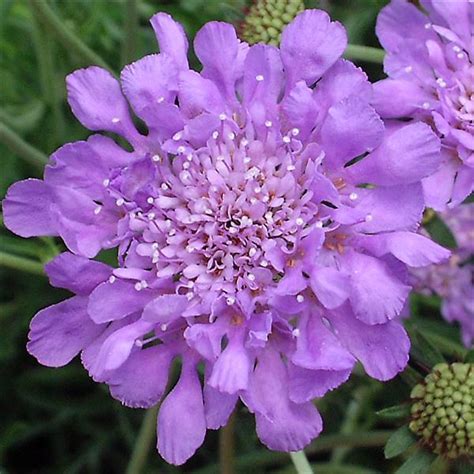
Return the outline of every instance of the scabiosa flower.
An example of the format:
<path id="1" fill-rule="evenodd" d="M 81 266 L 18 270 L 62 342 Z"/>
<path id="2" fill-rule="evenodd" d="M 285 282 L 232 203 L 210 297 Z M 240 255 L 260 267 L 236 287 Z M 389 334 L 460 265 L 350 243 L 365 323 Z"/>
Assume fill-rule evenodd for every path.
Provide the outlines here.
<path id="1" fill-rule="evenodd" d="M 169 463 L 183 464 L 203 442 L 206 430 L 224 426 L 239 397 L 255 416 L 258 436 L 270 449 L 292 451 L 301 449 L 322 430 L 322 420 L 311 400 L 345 382 L 358 358 L 370 376 L 385 381 L 403 369 L 408 359 L 409 340 L 397 317 L 409 292 L 405 264 L 420 266 L 447 258 L 448 252 L 416 232 L 424 206 L 420 181 L 439 167 L 439 140 L 426 124 L 411 124 L 389 133 L 369 103 L 372 89 L 363 72 L 340 57 L 346 46 L 346 32 L 323 11 L 309 10 L 299 15 L 282 33 L 281 49 L 266 45 L 249 46 L 239 41 L 231 25 L 214 21 L 202 27 L 193 45 L 203 67 L 201 74 L 188 69 L 187 42 L 182 27 L 163 12 L 151 19 L 162 52 L 139 60 L 122 70 L 121 84 L 97 66 L 77 71 L 67 77 L 68 99 L 74 114 L 87 129 L 117 133 L 130 143 L 132 151 L 124 150 L 103 134 L 62 147 L 52 155 L 43 180 L 28 180 L 12 185 L 3 204 L 5 224 L 20 236 L 59 235 L 70 249 L 45 267 L 52 284 L 75 292 L 75 297 L 39 312 L 31 324 L 29 351 L 44 365 L 62 366 L 78 354 L 95 381 L 107 383 L 113 396 L 131 407 L 151 407 L 163 397 L 172 360 L 181 360 L 180 379 L 163 400 L 158 417 L 158 450 Z M 103 248 L 118 247 L 118 269 L 90 260 Z M 135 130 L 127 103 L 149 128 L 146 136 Z M 204 366 L 204 386 L 198 377 L 197 365 Z"/>
<path id="2" fill-rule="evenodd" d="M 426 15 L 405 0 L 394 0 L 379 13 L 376 31 L 380 41 L 387 52 L 384 66 L 389 78 L 376 83 L 374 87 L 374 105 L 383 118 L 409 118 L 430 124 L 442 141 L 443 165 L 431 176 L 423 180 L 427 206 L 442 211 L 447 206 L 454 207 L 461 203 L 474 188 L 474 48 L 472 39 L 474 34 L 474 4 L 468 0 L 445 2 L 422 0 L 421 4 L 427 11 Z"/>
<path id="3" fill-rule="evenodd" d="M 474 340 L 474 302 L 472 296 L 474 292 L 474 265 L 472 261 L 474 253 L 474 204 L 463 204 L 454 209 L 445 212 L 439 215 L 450 229 L 457 243 L 457 247 L 447 262 L 423 268 L 411 269 L 414 288 L 424 294 L 437 294 L 442 298 L 441 313 L 448 322 L 456 322 L 460 324 L 464 345 L 471 348 Z"/>

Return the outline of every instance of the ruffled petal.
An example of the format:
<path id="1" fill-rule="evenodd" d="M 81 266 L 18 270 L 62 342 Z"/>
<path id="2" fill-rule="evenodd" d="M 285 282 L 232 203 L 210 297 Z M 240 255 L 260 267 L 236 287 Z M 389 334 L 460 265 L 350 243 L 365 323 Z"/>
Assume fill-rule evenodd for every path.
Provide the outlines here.
<path id="1" fill-rule="evenodd" d="M 361 361 L 368 375 L 382 381 L 389 380 L 403 370 L 408 362 L 409 357 L 410 341 L 400 322 L 392 321 L 384 324 L 370 325 L 364 324 L 355 317 L 349 307 L 346 305 L 340 309 L 331 312 L 328 316 L 338 338 L 356 358 Z"/>
<path id="2" fill-rule="evenodd" d="M 123 364 L 106 379 L 109 386 L 111 395 L 125 405 L 134 408 L 148 408 L 158 403 L 162 396 L 167 385 L 169 368 L 174 354 L 167 345 L 159 345 L 133 352 Z"/>
<path id="3" fill-rule="evenodd" d="M 326 164 L 333 168 L 341 167 L 353 158 L 375 149 L 382 141 L 384 134 L 384 125 L 380 118 L 372 107 L 366 102 L 357 97 L 349 97 L 331 107 L 320 131 L 320 142 L 326 154 Z"/>
<path id="4" fill-rule="evenodd" d="M 315 267 L 310 276 L 310 282 L 312 290 L 322 305 L 330 310 L 341 305 L 349 296 L 349 291 L 348 289 L 349 281 L 347 276 L 343 274 L 335 268 L 329 267 Z"/>
<path id="5" fill-rule="evenodd" d="M 90 260 L 84 257 L 72 254 L 73 253 L 65 252 L 58 255 L 52 260 L 45 265 L 45 270 L 49 278 L 50 284 L 56 287 L 64 288 L 80 295 L 87 295 L 93 291 L 95 287 L 109 278 L 112 272 L 112 268 L 100 262 Z"/>
<path id="6" fill-rule="evenodd" d="M 157 447 L 160 454 L 167 462 L 177 465 L 185 463 L 203 443 L 206 431 L 206 422 L 201 385 L 194 364 L 189 362 L 185 359 L 179 381 L 165 399 L 161 406 L 158 417 L 158 438 Z"/>
<path id="7" fill-rule="evenodd" d="M 52 200 L 51 192 L 47 185 L 42 181 L 37 179 L 27 179 L 27 180 L 16 182 L 9 188 L 6 196 L 2 203 L 3 215 L 4 222 L 6 227 L 13 232 L 23 237 L 42 236 L 50 236 L 57 235 L 57 225 L 51 215 L 50 209 Z"/>
<path id="8" fill-rule="evenodd" d="M 183 28 L 180 23 L 176 22 L 168 13 L 161 12 L 154 15 L 150 21 L 156 36 L 160 48 L 160 52 L 169 55 L 174 61 L 176 65 L 180 70 L 184 70 L 188 69 L 187 50 L 188 52 L 188 42 Z"/>
<path id="9" fill-rule="evenodd" d="M 80 69 L 68 75 L 66 79 L 68 101 L 75 116 L 86 128 L 96 131 L 102 130 L 116 133 L 124 136 L 132 142 L 137 141 L 139 136 L 131 120 L 128 110 L 128 105 L 122 94 L 118 81 L 107 71 L 95 66 L 84 69 Z"/>
<path id="10" fill-rule="evenodd" d="M 206 421 L 208 429 L 218 429 L 226 425 L 230 416 L 234 409 L 238 399 L 238 394 L 233 394 L 223 393 L 206 384 L 203 391 L 204 395 L 204 402 Z"/>
<path id="11" fill-rule="evenodd" d="M 153 298 L 153 292 L 146 289 L 137 290 L 133 283 L 118 279 L 115 281 L 102 283 L 91 293 L 88 306 L 88 312 L 92 320 L 98 323 L 108 322 L 120 319 L 130 314 L 143 309 L 148 302 Z"/>
<path id="12" fill-rule="evenodd" d="M 321 10 L 305 10 L 296 17 L 285 29 L 282 34 L 280 50 L 287 77 L 287 90 L 290 90 L 293 85 L 300 80 L 304 80 L 309 87 L 318 79 L 335 63 L 345 50 L 347 43 L 347 37 L 344 27 L 337 22 L 331 22 L 329 15 Z"/>
<path id="13" fill-rule="evenodd" d="M 350 173 L 361 182 L 390 186 L 414 183 L 428 176 L 437 170 L 441 163 L 440 146 L 440 140 L 433 132 L 429 126 L 423 123 L 414 123 L 402 127 L 388 134 L 382 143 L 376 150 L 360 161 L 349 168 Z"/>
<path id="14" fill-rule="evenodd" d="M 183 295 L 170 294 L 168 295 L 163 295 L 159 296 L 146 305 L 142 316 L 144 320 L 152 322 L 156 324 L 165 324 L 180 318 L 189 304 L 187 297 Z"/>
<path id="15" fill-rule="evenodd" d="M 154 104 L 158 104 L 164 102 L 173 102 L 176 96 L 178 76 L 178 70 L 174 62 L 171 57 L 165 54 L 153 54 L 145 57 L 125 67 L 121 74 L 121 82 L 124 93 L 137 115 L 144 120 L 149 126 L 153 126 L 154 112 Z"/>
<path id="16" fill-rule="evenodd" d="M 255 413 L 257 434 L 262 442 L 270 449 L 282 451 L 297 451 L 302 449 L 322 431 L 322 421 L 320 415 L 312 403 L 296 404 L 289 399 L 289 391 L 287 370 L 278 353 L 271 349 L 267 349 L 259 357 L 257 366 L 251 378 L 249 389 L 242 397 L 244 402 L 251 411 Z"/>
<path id="17" fill-rule="evenodd" d="M 28 352 L 36 358 L 41 364 L 51 367 L 59 367 L 67 364 L 96 337 L 105 329 L 104 325 L 97 325 L 90 319 L 87 313 L 87 297 L 76 296 L 44 309 L 37 313 L 30 324 L 29 341 L 27 345 Z"/>
<path id="18" fill-rule="evenodd" d="M 356 317 L 366 324 L 379 324 L 384 323 L 398 316 L 403 308 L 406 299 L 411 289 L 400 281 L 385 264 L 378 259 L 356 252 L 351 252 L 345 256 L 344 262 L 349 272 L 351 281 L 349 298 Z"/>
<path id="19" fill-rule="evenodd" d="M 304 403 L 323 396 L 329 391 L 335 389 L 343 383 L 347 381 L 353 369 L 339 370 L 313 370 L 302 368 L 290 363 L 288 368 L 289 380 L 289 395 L 291 400 L 296 403 Z"/>

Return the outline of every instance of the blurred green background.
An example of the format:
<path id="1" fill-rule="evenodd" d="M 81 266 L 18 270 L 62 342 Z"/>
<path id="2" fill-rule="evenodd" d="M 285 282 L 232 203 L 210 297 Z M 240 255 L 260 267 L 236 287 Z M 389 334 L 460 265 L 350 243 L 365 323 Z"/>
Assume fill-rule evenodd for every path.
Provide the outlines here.
<path id="1" fill-rule="evenodd" d="M 41 14 L 42 0 L 0 0 L 0 198 L 14 181 L 28 177 L 41 176 L 43 159 L 63 143 L 85 138 L 89 134 L 73 117 L 65 101 L 65 76 L 76 68 L 88 65 L 87 54 L 78 54 L 61 35 L 68 31 L 118 73 L 126 63 L 158 50 L 148 18 L 158 11 L 169 12 L 182 23 L 191 38 L 206 21 L 221 20 L 237 23 L 242 20 L 246 0 L 52 0 L 47 3 L 58 19 L 63 32 L 46 25 Z M 12 235 L 1 225 L 0 233 L 0 321 L 0 474 L 41 473 L 121 473 L 127 470 L 144 415 L 144 411 L 125 408 L 108 395 L 106 387 L 92 382 L 77 360 L 65 368 L 53 369 L 42 367 L 26 353 L 25 345 L 29 321 L 38 309 L 64 299 L 66 292 L 51 288 L 37 264 L 22 271 L 9 269 L 5 254 L 24 257 L 37 262 L 45 262 L 61 248 L 61 244 L 50 239 L 23 240 Z M 401 460 L 384 460 L 382 446 L 395 425 L 380 420 L 374 413 L 380 408 L 405 401 L 410 389 L 400 377 L 386 385 L 366 378 L 362 371 L 357 371 L 346 385 L 317 402 L 325 421 L 324 436 L 306 450 L 318 474 L 365 474 L 394 472 Z M 231 472 L 230 467 L 219 467 L 219 446 L 229 434 L 235 439 L 235 472 L 295 472 L 287 454 L 268 452 L 256 439 L 253 416 L 240 407 L 234 419 L 233 430 L 220 437 L 217 432 L 209 432 L 204 445 L 185 466 L 178 468 L 167 466 L 151 448 L 141 473 L 192 472 L 196 473 Z M 316 0 L 307 2 L 307 6 L 323 8 L 347 27 L 351 43 L 377 46 L 374 30 L 376 14 L 386 2 L 382 0 Z M 423 315 L 431 329 L 459 342 L 457 330 L 442 323 L 438 313 L 439 301 L 419 298 L 412 304 L 415 315 Z M 381 65 L 361 64 L 373 80 L 382 77 Z"/>

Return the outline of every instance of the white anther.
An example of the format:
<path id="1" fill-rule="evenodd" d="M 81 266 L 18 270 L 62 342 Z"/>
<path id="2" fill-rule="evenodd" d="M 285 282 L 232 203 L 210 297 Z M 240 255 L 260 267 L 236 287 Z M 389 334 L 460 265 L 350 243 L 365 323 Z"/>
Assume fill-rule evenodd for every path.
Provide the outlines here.
<path id="1" fill-rule="evenodd" d="M 266 267 L 268 266 L 268 262 L 266 260 L 262 260 L 260 263 L 261 266 L 265 268 Z"/>
<path id="2" fill-rule="evenodd" d="M 108 280 L 110 284 L 112 284 L 116 281 L 116 277 L 113 275 L 111 275 Z"/>
<path id="3" fill-rule="evenodd" d="M 147 214 L 147 216 L 149 220 L 153 220 L 156 216 L 155 213 L 151 212 Z"/>
<path id="4" fill-rule="evenodd" d="M 174 134 L 172 138 L 175 141 L 179 141 L 182 137 L 182 132 L 178 132 Z"/>
<path id="5" fill-rule="evenodd" d="M 367 214 L 365 218 L 366 223 L 367 222 L 371 222 L 373 219 L 373 218 L 372 214 Z"/>
<path id="6" fill-rule="evenodd" d="M 257 253 L 257 250 L 254 248 L 250 248 L 249 252 L 249 256 L 252 257 Z"/>
<path id="7" fill-rule="evenodd" d="M 150 196 L 150 197 L 147 198 L 147 203 L 149 204 L 153 204 L 154 202 L 154 198 Z"/>
<path id="8" fill-rule="evenodd" d="M 256 278 L 254 274 L 250 273 L 247 276 L 248 280 L 253 281 L 251 282 L 255 281 Z"/>
<path id="9" fill-rule="evenodd" d="M 214 214 L 213 213 L 213 211 L 209 208 L 208 208 L 204 210 L 205 214 L 210 215 Z"/>
<path id="10" fill-rule="evenodd" d="M 222 121 L 226 120 L 227 118 L 226 114 L 222 113 L 219 115 L 219 119 Z"/>
<path id="11" fill-rule="evenodd" d="M 244 161 L 245 164 L 247 164 L 251 162 L 251 158 L 249 157 L 245 157 L 243 161 Z"/>
<path id="12" fill-rule="evenodd" d="M 138 283 L 135 283 L 134 287 L 136 291 L 141 291 L 142 287 L 142 286 L 141 282 L 136 282 Z"/>
<path id="13" fill-rule="evenodd" d="M 299 226 L 303 226 L 304 224 L 304 220 L 300 217 L 296 219 L 296 224 Z"/>
<path id="14" fill-rule="evenodd" d="M 116 118 L 112 118 L 112 123 L 116 123 L 120 122 L 120 118 L 114 117 Z"/>
<path id="15" fill-rule="evenodd" d="M 152 161 L 156 162 L 160 162 L 161 161 L 161 157 L 158 155 L 156 154 L 152 156 Z"/>
<path id="16" fill-rule="evenodd" d="M 235 304 L 235 300 L 236 301 L 234 297 L 230 296 L 228 297 L 227 297 L 226 301 L 227 305 L 231 306 L 231 305 Z"/>
<path id="17" fill-rule="evenodd" d="M 212 134 L 212 138 L 215 139 L 217 139 L 219 135 L 219 132 L 218 131 L 214 131 Z"/>
<path id="18" fill-rule="evenodd" d="M 176 235 L 176 229 L 171 229 L 168 233 L 169 236 L 173 236 Z"/>
<path id="19" fill-rule="evenodd" d="M 262 199 L 263 202 L 268 202 L 270 199 L 271 198 L 267 195 L 265 195 Z"/>
<path id="20" fill-rule="evenodd" d="M 297 136 L 300 132 L 301 131 L 297 128 L 293 128 L 291 131 L 291 132 L 293 136 Z"/>
<path id="21" fill-rule="evenodd" d="M 232 234 L 236 234 L 238 231 L 238 229 L 234 227 L 231 227 L 229 230 L 230 233 Z"/>
<path id="22" fill-rule="evenodd" d="M 251 197 L 250 199 L 250 203 L 253 204 L 254 204 L 258 201 L 257 200 L 255 197 Z"/>
<path id="23" fill-rule="evenodd" d="M 259 82 L 260 82 L 264 80 L 264 76 L 262 75 L 258 75 L 254 78 Z"/>
<path id="24" fill-rule="evenodd" d="M 464 53 L 461 52 L 457 54 L 457 58 L 462 59 L 464 58 Z"/>
<path id="25" fill-rule="evenodd" d="M 299 337 L 300 335 L 300 330 L 297 328 L 296 328 L 292 331 L 292 335 L 295 337 Z"/>
<path id="26" fill-rule="evenodd" d="M 161 331 L 166 331 L 168 327 L 169 326 L 165 323 L 162 323 L 160 327 Z"/>
<path id="27" fill-rule="evenodd" d="M 458 53 L 461 52 L 461 48 L 459 46 L 455 45 L 456 46 L 452 46 L 454 47 L 452 48 L 454 52 Z"/>
<path id="28" fill-rule="evenodd" d="M 162 96 L 161 96 L 157 99 L 157 103 L 161 103 L 164 102 L 165 98 Z"/>
<path id="29" fill-rule="evenodd" d="M 431 105 L 429 102 L 425 102 L 422 104 L 422 108 L 426 110 L 429 110 Z"/>
<path id="30" fill-rule="evenodd" d="M 282 139 L 283 142 L 287 144 L 289 144 L 291 141 L 290 137 L 286 136 L 285 135 Z"/>
<path id="31" fill-rule="evenodd" d="M 189 162 L 184 162 L 183 165 L 183 169 L 187 170 L 188 168 L 189 170 L 190 166 Z"/>
<path id="32" fill-rule="evenodd" d="M 288 170 L 286 171 L 294 171 L 296 168 L 296 166 L 291 164 L 289 165 L 288 165 L 286 169 Z"/>
<path id="33" fill-rule="evenodd" d="M 186 245 L 186 250 L 188 253 L 192 253 L 195 249 L 192 245 L 188 245 L 187 247 Z"/>
<path id="34" fill-rule="evenodd" d="M 231 131 L 228 135 L 228 137 L 230 140 L 234 140 L 235 138 L 235 134 L 232 132 Z"/>
<path id="35" fill-rule="evenodd" d="M 260 186 L 258 186 L 254 188 L 254 192 L 258 194 L 259 193 L 263 190 L 262 189 Z"/>
<path id="36" fill-rule="evenodd" d="M 318 228 L 323 228 L 324 225 L 322 221 L 317 221 L 315 225 Z"/>
<path id="37" fill-rule="evenodd" d="M 432 26 L 432 24 L 430 23 L 426 23 L 424 26 L 425 29 L 430 29 Z"/>
<path id="38" fill-rule="evenodd" d="M 159 244 L 156 242 L 155 241 L 152 245 L 152 248 L 156 250 L 157 249 L 159 248 Z"/>
<path id="39" fill-rule="evenodd" d="M 413 68 L 413 67 L 409 65 L 410 66 L 406 66 L 404 69 L 404 71 L 408 73 L 412 72 Z"/>
<path id="40" fill-rule="evenodd" d="M 447 84 L 444 79 L 440 78 L 439 77 L 436 81 L 439 86 L 443 88 L 446 87 Z"/>
<path id="41" fill-rule="evenodd" d="M 190 291 L 186 293 L 186 296 L 188 300 L 190 300 L 194 297 L 194 293 Z"/>
<path id="42" fill-rule="evenodd" d="M 97 206 L 94 210 L 94 214 L 97 215 L 101 212 L 102 208 L 102 206 Z"/>
<path id="43" fill-rule="evenodd" d="M 240 142 L 241 145 L 245 147 L 246 146 L 247 146 L 249 142 L 248 141 L 246 138 L 242 138 Z"/>
<path id="44" fill-rule="evenodd" d="M 180 146 L 177 148 L 177 152 L 180 154 L 184 153 L 185 152 L 185 148 L 184 146 Z"/>
<path id="45" fill-rule="evenodd" d="M 221 155 L 218 155 L 216 158 L 217 161 L 224 161 L 225 159 L 225 157 Z"/>
<path id="46" fill-rule="evenodd" d="M 108 179 L 104 179 L 102 183 L 104 187 L 105 187 L 109 186 L 110 182 L 110 180 Z"/>
<path id="47" fill-rule="evenodd" d="M 271 127 L 273 125 L 272 121 L 268 120 L 266 120 L 265 123 L 264 123 L 267 128 Z"/>
<path id="48" fill-rule="evenodd" d="M 188 154 L 186 157 L 186 158 L 190 163 L 193 159 L 193 155 L 192 154 Z"/>
<path id="49" fill-rule="evenodd" d="M 122 206 L 124 203 L 125 202 L 123 198 L 118 198 L 116 201 L 116 205 L 118 206 Z"/>
<path id="50" fill-rule="evenodd" d="M 358 198 L 358 194 L 354 192 L 352 192 L 351 194 L 350 192 L 349 199 L 353 201 L 357 199 Z"/>
<path id="51" fill-rule="evenodd" d="M 298 294 L 296 297 L 296 299 L 298 303 L 302 303 L 305 299 L 303 295 L 302 294 Z"/>
<path id="52" fill-rule="evenodd" d="M 144 280 L 142 280 L 141 279 L 140 284 L 142 288 L 146 288 L 148 287 L 148 283 Z"/>
<path id="53" fill-rule="evenodd" d="M 162 183 L 160 187 L 161 187 L 162 190 L 169 190 L 169 187 L 167 183 Z"/>

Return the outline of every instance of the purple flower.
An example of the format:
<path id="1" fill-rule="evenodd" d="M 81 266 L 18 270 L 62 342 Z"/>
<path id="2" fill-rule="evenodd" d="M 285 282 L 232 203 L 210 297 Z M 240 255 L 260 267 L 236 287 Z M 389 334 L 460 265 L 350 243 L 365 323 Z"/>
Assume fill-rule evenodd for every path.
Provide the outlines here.
<path id="1" fill-rule="evenodd" d="M 432 0 L 422 0 L 421 4 L 427 12 L 427 16 L 406 0 L 394 0 L 379 13 L 376 31 L 380 41 L 387 52 L 384 66 L 389 78 L 376 83 L 374 87 L 374 106 L 381 116 L 388 119 L 401 118 L 410 118 L 430 124 L 442 141 L 443 165 L 434 173 L 422 181 L 427 205 L 441 212 L 447 206 L 454 207 L 461 203 L 472 191 L 474 186 L 474 14 L 474 5 L 471 0 L 442 1 Z"/>
<path id="2" fill-rule="evenodd" d="M 62 366 L 80 352 L 83 363 L 95 381 L 108 383 L 112 395 L 130 407 L 151 407 L 163 397 L 172 360 L 181 359 L 181 375 L 176 385 L 164 399 L 158 416 L 158 450 L 169 463 L 182 464 L 202 445 L 207 427 L 214 430 L 225 424 L 239 397 L 256 417 L 257 433 L 264 444 L 274 450 L 299 451 L 322 430 L 321 417 L 311 401 L 346 381 L 357 359 L 361 361 L 369 375 L 384 381 L 396 375 L 408 362 L 409 339 L 397 318 L 409 293 L 406 265 L 420 266 L 446 259 L 449 253 L 416 232 L 424 207 L 421 181 L 439 167 L 439 140 L 427 125 L 419 123 L 388 131 L 370 104 L 371 87 L 362 71 L 340 57 L 346 46 L 346 32 L 323 11 L 309 10 L 299 15 L 284 31 L 280 49 L 260 44 L 251 47 L 239 41 L 232 26 L 214 21 L 202 27 L 193 44 L 203 67 L 201 74 L 188 69 L 186 39 L 182 27 L 165 14 L 157 14 L 151 19 L 162 53 L 143 58 L 122 70 L 120 85 L 108 72 L 96 67 L 76 71 L 67 78 L 68 98 L 75 115 L 87 129 L 117 133 L 130 143 L 132 151 L 123 150 L 110 138 L 100 135 L 62 147 L 52 155 L 43 180 L 28 180 L 12 185 L 3 204 L 5 224 L 20 236 L 59 235 L 70 249 L 45 267 L 53 285 L 71 290 L 75 297 L 37 313 L 31 325 L 29 350 L 43 365 Z M 118 269 L 90 260 L 104 248 L 118 247 Z M 129 114 L 128 103 L 148 128 L 148 135 L 138 133 Z M 203 388 L 196 368 L 201 362 L 205 368 Z"/>
<path id="3" fill-rule="evenodd" d="M 416 290 L 429 295 L 435 293 L 442 298 L 441 314 L 448 322 L 459 322 L 461 329 L 462 337 L 465 345 L 469 348 L 473 347 L 474 337 L 474 267 L 472 260 L 474 253 L 474 204 L 463 204 L 440 215 L 454 235 L 457 246 L 448 262 L 423 268 L 412 269 L 411 272 L 414 286 Z"/>

